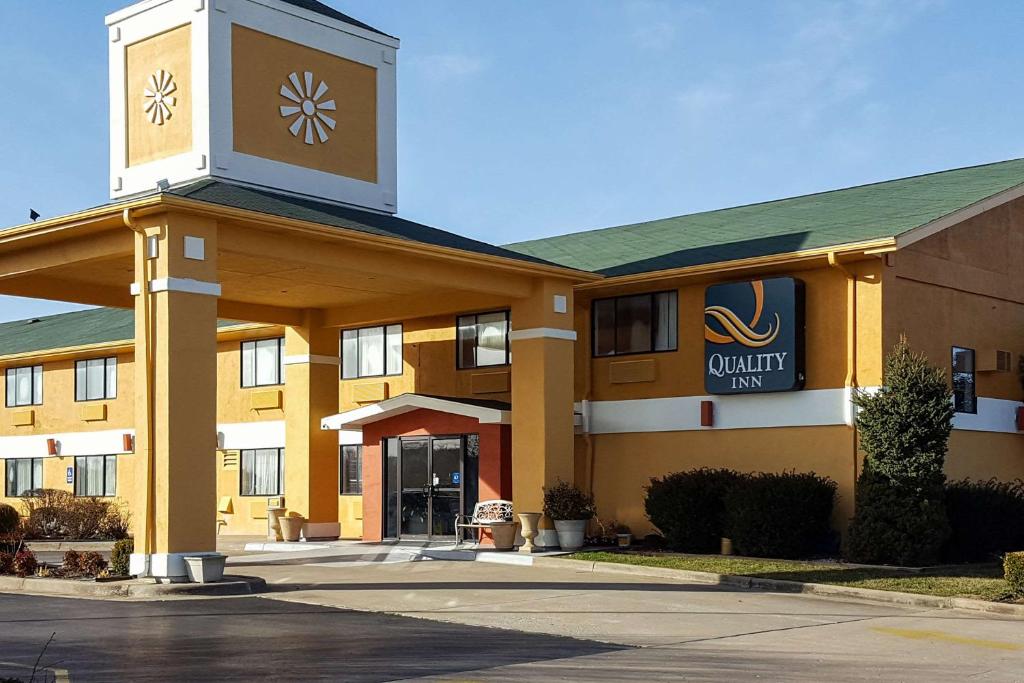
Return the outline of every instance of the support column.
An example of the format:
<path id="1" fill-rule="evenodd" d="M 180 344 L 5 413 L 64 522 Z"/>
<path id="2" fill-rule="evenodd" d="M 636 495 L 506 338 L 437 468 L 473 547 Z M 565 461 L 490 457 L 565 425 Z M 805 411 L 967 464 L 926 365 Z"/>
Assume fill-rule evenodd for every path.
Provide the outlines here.
<path id="1" fill-rule="evenodd" d="M 136 456 L 140 459 L 135 470 L 133 517 L 136 550 L 131 559 L 132 572 L 172 580 L 185 580 L 184 556 L 216 552 L 216 356 L 217 300 L 221 290 L 217 280 L 217 224 L 212 220 L 176 214 L 149 216 L 137 225 L 126 210 L 125 222 L 136 231 L 135 255 L 135 350 Z"/>
<path id="2" fill-rule="evenodd" d="M 286 371 L 285 394 L 286 445 L 285 454 L 285 504 L 288 510 L 302 514 L 313 527 L 307 530 L 312 537 L 339 536 L 338 519 L 339 491 L 339 450 L 338 431 L 321 429 L 321 419 L 339 412 L 339 337 L 337 329 L 323 327 L 323 311 L 307 310 L 303 317 L 303 326 L 285 328 L 285 361 Z"/>
<path id="3" fill-rule="evenodd" d="M 574 347 L 576 336 L 574 328 L 572 286 L 567 281 L 537 281 L 532 297 L 513 302 L 511 315 L 512 331 L 510 335 L 512 356 L 512 484 L 513 501 L 517 512 L 541 512 L 543 499 L 543 488 L 561 480 L 572 483 L 574 479 Z"/>

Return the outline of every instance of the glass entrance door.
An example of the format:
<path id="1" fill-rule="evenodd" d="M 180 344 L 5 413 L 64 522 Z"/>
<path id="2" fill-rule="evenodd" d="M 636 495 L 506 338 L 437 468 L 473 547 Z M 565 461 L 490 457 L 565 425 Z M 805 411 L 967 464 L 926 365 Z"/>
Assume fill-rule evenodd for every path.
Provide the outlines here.
<path id="1" fill-rule="evenodd" d="M 400 449 L 400 479 L 399 486 L 401 494 L 400 534 L 401 538 L 420 538 L 428 540 L 453 538 L 455 534 L 455 518 L 462 505 L 464 438 L 460 437 L 420 437 L 399 439 Z"/>

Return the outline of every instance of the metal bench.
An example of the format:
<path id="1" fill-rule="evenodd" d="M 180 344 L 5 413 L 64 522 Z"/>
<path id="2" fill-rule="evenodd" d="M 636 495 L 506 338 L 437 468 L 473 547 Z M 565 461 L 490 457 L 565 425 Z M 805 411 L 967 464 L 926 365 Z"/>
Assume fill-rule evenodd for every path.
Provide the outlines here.
<path id="1" fill-rule="evenodd" d="M 483 530 L 489 530 L 494 541 L 495 549 L 506 550 L 513 548 L 515 537 L 515 525 L 512 502 L 505 500 L 489 500 L 476 503 L 471 517 L 461 514 L 457 515 L 455 520 L 456 538 L 456 548 L 463 543 L 464 530 L 472 529 L 477 531 L 477 546 L 481 543 Z"/>

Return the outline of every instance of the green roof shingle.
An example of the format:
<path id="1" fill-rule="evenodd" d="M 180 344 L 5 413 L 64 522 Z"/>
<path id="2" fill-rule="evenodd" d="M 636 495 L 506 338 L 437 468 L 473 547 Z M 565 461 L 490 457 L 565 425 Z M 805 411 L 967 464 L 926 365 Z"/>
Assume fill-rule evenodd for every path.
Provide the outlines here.
<path id="1" fill-rule="evenodd" d="M 1018 185 L 1024 183 L 1024 158 L 779 200 L 505 245 L 508 249 L 570 267 L 611 276 L 626 275 L 894 237 Z"/>
<path id="2" fill-rule="evenodd" d="M 134 339 L 134 313 L 132 309 L 97 308 L 4 323 L 0 323 L 0 355 L 10 355 L 77 346 L 110 342 L 126 342 Z M 218 320 L 218 328 L 241 324 L 237 321 Z"/>

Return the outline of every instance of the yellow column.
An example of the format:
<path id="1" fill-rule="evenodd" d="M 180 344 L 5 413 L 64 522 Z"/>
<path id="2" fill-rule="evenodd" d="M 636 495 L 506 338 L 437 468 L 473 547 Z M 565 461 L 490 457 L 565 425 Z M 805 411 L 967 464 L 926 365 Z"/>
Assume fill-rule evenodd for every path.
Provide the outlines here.
<path id="1" fill-rule="evenodd" d="M 537 281 L 532 297 L 513 302 L 511 317 L 513 331 L 510 335 L 512 356 L 512 453 L 513 501 L 517 512 L 541 512 L 544 488 L 560 480 L 572 483 L 574 478 L 574 423 L 573 376 L 575 333 L 573 323 L 573 296 L 570 282 Z"/>
<path id="2" fill-rule="evenodd" d="M 303 326 L 285 328 L 285 359 L 286 371 L 285 394 L 286 444 L 285 455 L 285 504 L 289 511 L 302 514 L 310 523 L 320 525 L 336 525 L 338 521 L 339 451 L 337 431 L 321 430 L 320 419 L 338 412 L 339 400 L 339 338 L 337 329 L 323 327 L 323 311 L 311 310 L 305 312 Z M 313 536 L 336 536 L 340 530 L 321 526 Z"/>
<path id="3" fill-rule="evenodd" d="M 126 212 L 125 220 L 136 232 L 136 272 L 135 285 L 136 459 L 133 510 L 135 553 L 132 557 L 132 572 L 174 579 L 185 577 L 183 556 L 216 550 L 216 334 L 218 285 L 217 280 L 217 227 L 215 221 L 176 214 L 163 214 L 134 221 Z"/>

